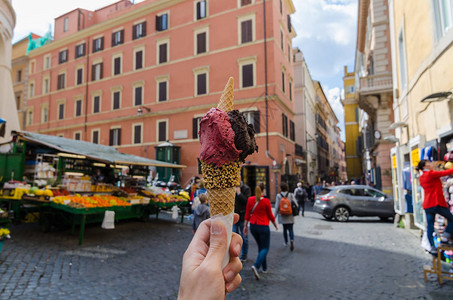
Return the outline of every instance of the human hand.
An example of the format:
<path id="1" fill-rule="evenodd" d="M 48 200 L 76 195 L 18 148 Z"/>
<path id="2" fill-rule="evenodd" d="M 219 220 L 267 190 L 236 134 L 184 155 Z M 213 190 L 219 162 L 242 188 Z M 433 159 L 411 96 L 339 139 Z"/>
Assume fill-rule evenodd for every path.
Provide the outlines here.
<path id="1" fill-rule="evenodd" d="M 278 226 L 276 222 L 273 223 L 273 224 L 276 230 L 277 232 L 278 230 Z"/>
<path id="2" fill-rule="evenodd" d="M 225 226 L 221 221 L 208 219 L 202 222 L 198 228 L 184 255 L 179 290 L 178 299 L 224 299 L 227 292 L 232 292 L 238 287 L 242 280 L 239 273 L 242 268 L 242 264 L 238 257 L 242 247 L 242 238 L 237 234 L 233 232 L 229 249 L 230 255 L 230 261 L 222 271 L 222 262 L 227 245 L 227 235 Z M 234 219 L 234 223 L 238 222 L 239 216 L 235 214 Z"/>
<path id="3" fill-rule="evenodd" d="M 246 236 L 248 233 L 248 224 L 245 224 L 243 231 L 243 234 Z"/>

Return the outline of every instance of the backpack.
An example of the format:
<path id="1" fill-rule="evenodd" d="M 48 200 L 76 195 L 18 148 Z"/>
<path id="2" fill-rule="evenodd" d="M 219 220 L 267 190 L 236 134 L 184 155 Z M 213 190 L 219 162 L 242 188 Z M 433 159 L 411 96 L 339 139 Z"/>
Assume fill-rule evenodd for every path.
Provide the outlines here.
<path id="1" fill-rule="evenodd" d="M 291 201 L 292 213 L 293 216 L 298 216 L 299 214 L 299 206 L 295 201 Z"/>
<path id="2" fill-rule="evenodd" d="M 292 215 L 292 207 L 291 202 L 287 197 L 289 193 L 287 193 L 286 197 L 281 194 L 280 194 L 282 198 L 281 198 L 279 207 L 279 211 L 281 215 Z"/>

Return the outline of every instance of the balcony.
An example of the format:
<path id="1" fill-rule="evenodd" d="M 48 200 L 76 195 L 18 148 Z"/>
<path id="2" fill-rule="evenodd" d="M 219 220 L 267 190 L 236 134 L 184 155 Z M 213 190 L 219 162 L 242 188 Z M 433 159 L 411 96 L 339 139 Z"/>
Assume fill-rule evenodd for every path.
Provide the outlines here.
<path id="1" fill-rule="evenodd" d="M 373 94 L 385 92 L 392 91 L 392 75 L 389 73 L 385 73 L 383 74 L 371 75 L 363 77 L 360 77 L 360 81 L 359 94 Z"/>

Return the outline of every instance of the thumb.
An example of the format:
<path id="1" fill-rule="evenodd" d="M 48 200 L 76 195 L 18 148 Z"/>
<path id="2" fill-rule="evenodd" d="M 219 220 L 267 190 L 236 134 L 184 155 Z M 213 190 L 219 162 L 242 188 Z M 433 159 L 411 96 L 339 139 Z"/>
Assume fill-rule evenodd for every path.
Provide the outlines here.
<path id="1" fill-rule="evenodd" d="M 227 249 L 227 236 L 226 229 L 224 223 L 219 220 L 211 220 L 211 229 L 209 249 L 206 258 L 207 263 L 212 264 L 221 268 L 223 258 L 225 253 Z"/>

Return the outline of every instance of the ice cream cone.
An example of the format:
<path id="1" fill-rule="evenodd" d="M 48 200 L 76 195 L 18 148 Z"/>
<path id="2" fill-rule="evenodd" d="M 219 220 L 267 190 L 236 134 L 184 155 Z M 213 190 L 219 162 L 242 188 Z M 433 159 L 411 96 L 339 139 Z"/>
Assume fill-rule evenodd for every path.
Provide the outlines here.
<path id="1" fill-rule="evenodd" d="M 226 216 L 234 211 L 235 187 L 229 187 L 231 188 L 219 189 L 207 189 L 208 199 L 209 203 L 209 207 L 211 216 L 221 214 L 224 216 Z"/>
<path id="2" fill-rule="evenodd" d="M 229 79 L 220 98 L 217 108 L 227 113 L 233 110 L 234 106 L 233 102 L 234 100 L 234 81 L 233 77 L 229 77 Z"/>

